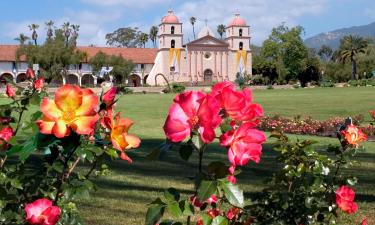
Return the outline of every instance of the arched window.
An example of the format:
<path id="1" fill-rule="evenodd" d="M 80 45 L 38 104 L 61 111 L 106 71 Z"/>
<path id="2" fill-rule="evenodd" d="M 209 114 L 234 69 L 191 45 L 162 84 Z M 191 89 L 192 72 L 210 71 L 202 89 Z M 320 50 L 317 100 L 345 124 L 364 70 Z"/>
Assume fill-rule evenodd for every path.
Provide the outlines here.
<path id="1" fill-rule="evenodd" d="M 175 48 L 175 40 L 171 40 L 171 48 Z"/>
<path id="2" fill-rule="evenodd" d="M 239 29 L 239 36 L 242 37 L 243 30 L 241 29 Z"/>
<path id="3" fill-rule="evenodd" d="M 243 42 L 239 42 L 239 50 L 243 50 Z"/>
<path id="4" fill-rule="evenodd" d="M 174 34 L 175 32 L 175 27 L 173 26 L 171 26 L 171 34 Z"/>

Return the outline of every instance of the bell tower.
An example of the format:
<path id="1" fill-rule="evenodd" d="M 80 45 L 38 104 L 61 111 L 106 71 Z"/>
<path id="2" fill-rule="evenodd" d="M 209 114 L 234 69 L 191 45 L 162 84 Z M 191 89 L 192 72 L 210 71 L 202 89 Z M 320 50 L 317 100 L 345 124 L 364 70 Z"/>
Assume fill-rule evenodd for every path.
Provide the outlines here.
<path id="1" fill-rule="evenodd" d="M 159 26 L 159 49 L 168 49 L 175 48 L 179 49 L 182 48 L 183 40 L 182 25 L 179 21 L 178 17 L 174 15 L 173 11 L 169 10 L 167 15 L 162 18 L 161 23 Z"/>
<path id="2" fill-rule="evenodd" d="M 250 51 L 250 27 L 248 26 L 247 25 L 245 20 L 240 17 L 240 14 L 235 14 L 235 16 L 232 20 L 228 25 L 226 29 L 226 40 L 228 43 L 230 47 L 230 49 L 235 51 L 240 50 Z"/>

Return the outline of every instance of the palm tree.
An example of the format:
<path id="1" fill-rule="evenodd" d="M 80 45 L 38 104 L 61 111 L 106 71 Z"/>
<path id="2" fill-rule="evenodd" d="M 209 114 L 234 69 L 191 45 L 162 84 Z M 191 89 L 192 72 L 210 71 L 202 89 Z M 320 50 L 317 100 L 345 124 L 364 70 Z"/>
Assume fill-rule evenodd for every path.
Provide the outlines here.
<path id="1" fill-rule="evenodd" d="M 190 20 L 191 25 L 192 23 L 193 31 L 193 35 L 195 41 L 195 30 L 194 25 L 196 22 L 196 18 L 195 17 L 191 17 Z"/>
<path id="2" fill-rule="evenodd" d="M 66 45 L 68 45 L 69 41 L 69 36 L 70 38 L 71 32 L 70 24 L 69 22 L 65 22 L 62 26 L 62 29 L 64 33 L 64 35 L 66 39 Z"/>
<path id="3" fill-rule="evenodd" d="M 38 30 L 39 26 L 38 24 L 32 24 L 28 26 L 31 31 L 33 31 L 32 34 L 32 40 L 34 40 L 34 44 L 37 45 L 37 41 L 38 35 L 36 31 L 37 28 Z"/>
<path id="4" fill-rule="evenodd" d="M 73 31 L 72 33 L 73 43 L 75 47 L 77 44 L 78 34 L 79 36 L 78 32 L 80 27 L 80 25 L 76 25 L 72 24 L 71 27 Z"/>
<path id="5" fill-rule="evenodd" d="M 356 56 L 360 53 L 365 53 L 365 51 L 368 46 L 368 41 L 362 37 L 358 36 L 349 35 L 344 37 L 340 40 L 340 58 L 342 62 L 344 62 L 349 59 L 351 61 L 352 65 L 352 80 L 357 79 L 357 67 Z"/>
<path id="6" fill-rule="evenodd" d="M 156 43 L 158 31 L 158 27 L 156 26 L 152 26 L 150 30 L 149 37 L 153 43 L 154 48 L 156 48 Z"/>
<path id="7" fill-rule="evenodd" d="M 48 20 L 45 24 L 47 28 L 47 38 L 50 39 L 51 39 L 53 35 L 53 31 L 54 23 L 51 19 L 49 22 Z"/>
<path id="8" fill-rule="evenodd" d="M 139 41 L 141 45 L 141 47 L 142 45 L 144 49 L 145 48 L 145 44 L 146 44 L 149 38 L 148 34 L 142 32 L 141 34 L 140 32 L 138 39 L 139 37 Z"/>
<path id="9" fill-rule="evenodd" d="M 221 24 L 217 26 L 217 31 L 219 34 L 221 38 L 222 39 L 223 39 L 223 35 L 225 32 L 225 25 Z"/>
<path id="10" fill-rule="evenodd" d="M 19 36 L 13 40 L 19 41 L 21 45 L 24 45 L 27 40 L 30 39 L 30 38 L 22 33 L 20 34 L 19 35 Z"/>
<path id="11" fill-rule="evenodd" d="M 332 57 L 333 53 L 333 52 L 332 48 L 327 45 L 323 44 L 318 52 L 318 54 L 320 57 L 322 59 L 327 61 L 328 60 Z"/>

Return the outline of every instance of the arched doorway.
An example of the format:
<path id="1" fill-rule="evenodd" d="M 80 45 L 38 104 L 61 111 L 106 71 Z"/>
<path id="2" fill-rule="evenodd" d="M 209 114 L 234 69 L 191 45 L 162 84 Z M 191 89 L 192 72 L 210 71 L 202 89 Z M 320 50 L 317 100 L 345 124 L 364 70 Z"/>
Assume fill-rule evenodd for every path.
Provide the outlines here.
<path id="1" fill-rule="evenodd" d="M 25 73 L 21 73 L 17 75 L 16 82 L 18 83 L 23 82 L 27 80 L 27 77 Z"/>
<path id="2" fill-rule="evenodd" d="M 78 77 L 77 75 L 73 74 L 68 74 L 66 77 L 66 84 L 72 84 L 77 85 L 79 84 Z"/>
<path id="3" fill-rule="evenodd" d="M 50 84 L 49 82 L 49 86 L 54 87 L 58 87 L 63 85 L 63 77 L 61 76 L 57 76 L 53 78 L 52 77 Z"/>
<path id="4" fill-rule="evenodd" d="M 94 77 L 90 74 L 84 74 L 81 78 L 81 85 L 83 86 L 90 87 L 94 86 Z"/>
<path id="5" fill-rule="evenodd" d="M 6 85 L 8 81 L 12 81 L 13 79 L 13 75 L 9 73 L 3 73 L 2 75 L 1 73 L 0 80 L 0 86 L 4 86 Z"/>
<path id="6" fill-rule="evenodd" d="M 141 80 L 140 76 L 136 75 L 137 74 L 132 74 L 129 78 L 128 82 L 129 86 L 137 87 L 141 85 Z"/>
<path id="7" fill-rule="evenodd" d="M 206 69 L 204 72 L 204 84 L 212 84 L 212 79 L 213 73 L 211 69 Z"/>

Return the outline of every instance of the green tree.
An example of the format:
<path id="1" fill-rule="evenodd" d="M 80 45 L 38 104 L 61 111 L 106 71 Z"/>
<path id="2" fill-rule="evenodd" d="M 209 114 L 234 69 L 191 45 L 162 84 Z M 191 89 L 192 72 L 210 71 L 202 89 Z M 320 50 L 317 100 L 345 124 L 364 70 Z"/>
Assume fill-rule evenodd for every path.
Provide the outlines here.
<path id="1" fill-rule="evenodd" d="M 153 47 L 156 48 L 156 43 L 158 31 L 158 27 L 156 26 L 152 26 L 150 30 L 149 37 L 150 39 L 153 43 Z"/>
<path id="2" fill-rule="evenodd" d="M 31 32 L 32 30 L 32 40 L 34 40 L 34 44 L 37 45 L 37 41 L 38 35 L 36 31 L 39 27 L 39 25 L 37 24 L 32 24 L 28 26 L 30 30 Z"/>
<path id="3" fill-rule="evenodd" d="M 318 52 L 318 54 L 322 60 L 327 61 L 331 59 L 333 52 L 332 48 L 327 45 L 322 45 Z"/>
<path id="4" fill-rule="evenodd" d="M 45 23 L 47 30 L 47 39 L 51 39 L 53 35 L 54 22 L 51 20 L 50 20 Z"/>
<path id="5" fill-rule="evenodd" d="M 340 41 L 340 48 L 339 46 L 340 52 L 340 60 L 345 63 L 348 59 L 351 62 L 352 66 L 352 79 L 358 79 L 357 74 L 357 58 L 356 60 L 357 55 L 361 53 L 365 53 L 366 49 L 368 46 L 368 40 L 364 39 L 363 37 L 350 35 L 343 37 Z"/>
<path id="6" fill-rule="evenodd" d="M 17 49 L 16 56 L 18 62 L 21 56 L 25 56 L 26 59 L 29 65 L 35 64 L 39 64 L 41 74 L 45 77 L 47 82 L 49 82 L 53 79 L 57 78 L 61 78 L 61 75 L 67 75 L 67 70 L 70 65 L 76 65 L 80 63 L 84 57 L 84 53 L 77 50 L 74 45 L 70 45 L 66 46 L 64 34 L 62 30 L 59 29 L 55 31 L 55 37 L 48 40 L 42 45 L 37 46 L 29 44 L 30 45 L 24 45 Z"/>
<path id="7" fill-rule="evenodd" d="M 19 35 L 17 38 L 13 39 L 17 41 L 20 43 L 20 45 L 24 45 L 26 41 L 30 39 L 29 37 L 22 33 L 20 34 Z"/>
<path id="8" fill-rule="evenodd" d="M 264 41 L 261 53 L 262 56 L 271 61 L 277 65 L 277 71 L 280 77 L 281 78 L 285 78 L 286 80 L 297 79 L 299 73 L 301 72 L 303 64 L 303 60 L 308 57 L 308 48 L 305 46 L 301 36 L 304 30 L 301 26 L 298 26 L 290 28 L 283 24 L 273 29 L 268 39 Z"/>
<path id="9" fill-rule="evenodd" d="M 109 67 L 109 66 L 113 67 L 113 70 L 109 73 L 114 76 L 116 83 L 123 83 L 129 76 L 134 69 L 135 65 L 132 61 L 124 59 L 122 56 L 109 56 L 104 53 L 100 51 L 95 55 L 95 56 L 91 58 L 89 62 L 91 66 L 94 73 L 95 74 L 99 74 L 100 71 L 102 67 Z"/>
<path id="10" fill-rule="evenodd" d="M 217 26 L 217 31 L 219 34 L 221 39 L 223 39 L 223 35 L 225 32 L 225 25 L 221 24 Z"/>
<path id="11" fill-rule="evenodd" d="M 195 35 L 195 27 L 194 26 L 196 22 L 196 18 L 194 17 L 190 17 L 190 22 L 192 26 L 193 30 L 193 37 L 195 41 L 196 36 Z"/>
<path id="12" fill-rule="evenodd" d="M 140 31 L 139 32 L 137 27 L 133 28 L 129 27 L 124 27 L 126 28 L 120 28 L 111 33 L 106 34 L 105 39 L 106 37 L 107 43 L 108 45 L 117 47 L 121 47 L 134 48 L 138 46 L 139 46 L 139 38 L 138 38 L 141 32 Z"/>
<path id="13" fill-rule="evenodd" d="M 146 48 L 145 47 L 146 43 L 147 43 L 149 38 L 148 34 L 142 32 L 142 33 L 139 34 L 137 38 L 138 38 L 138 40 L 140 47 Z"/>

